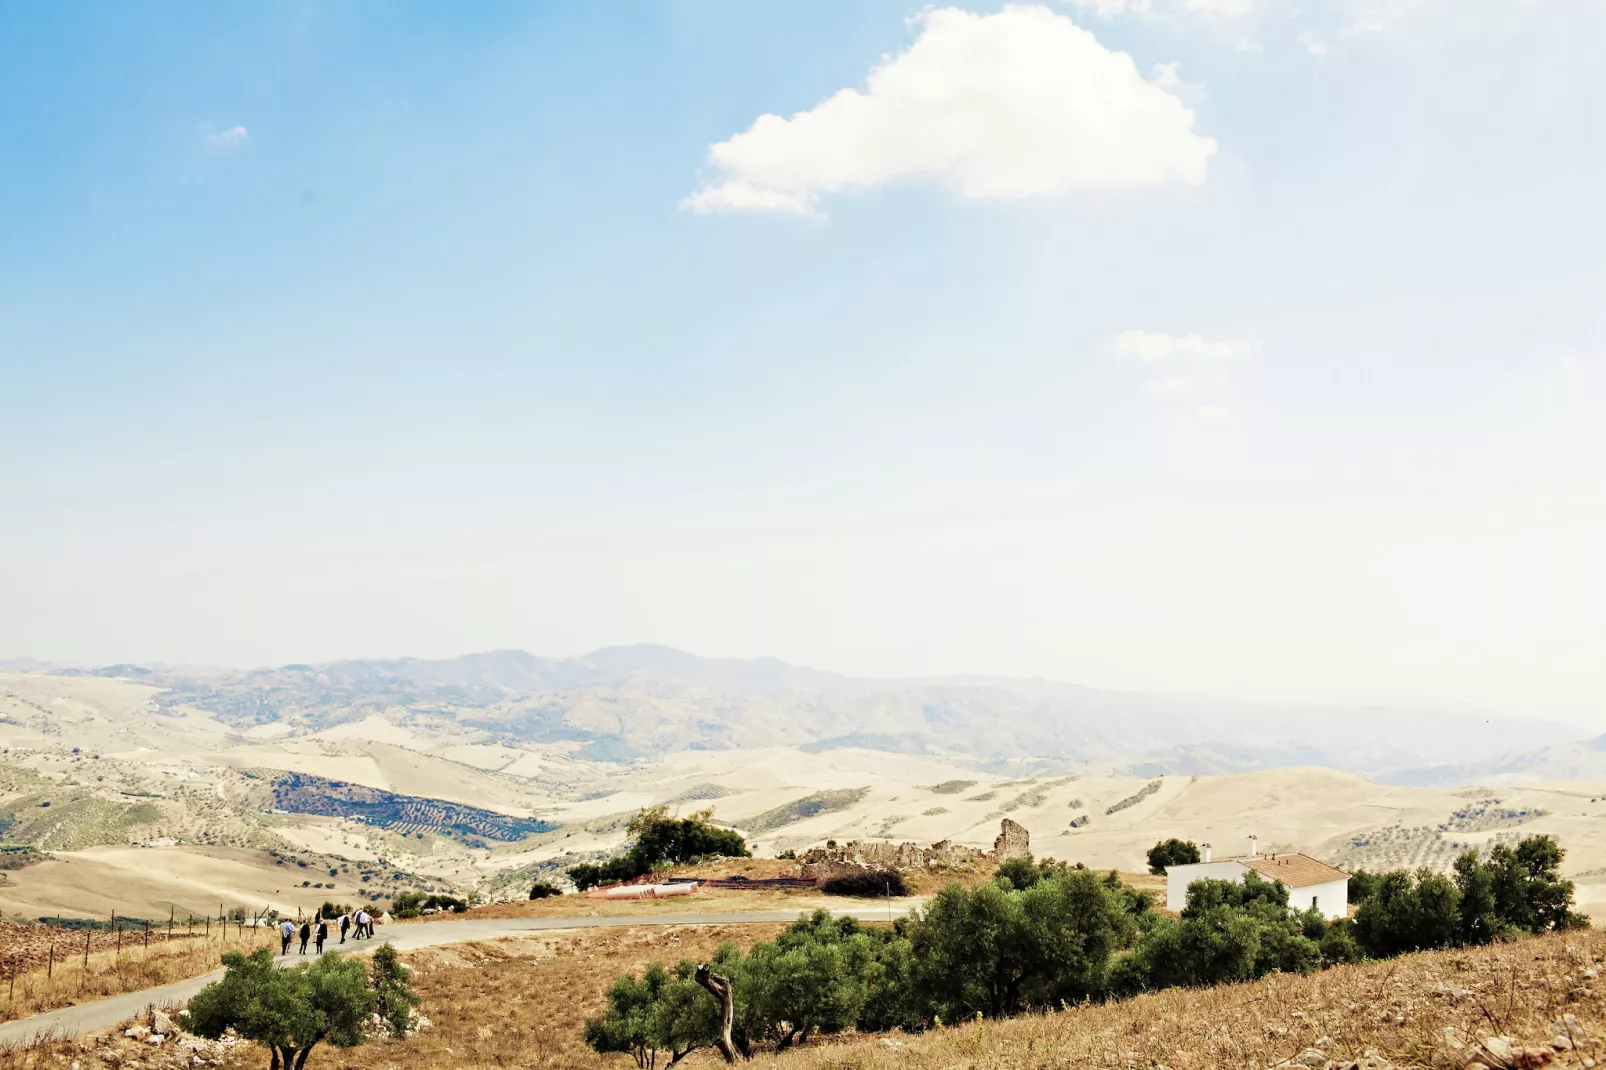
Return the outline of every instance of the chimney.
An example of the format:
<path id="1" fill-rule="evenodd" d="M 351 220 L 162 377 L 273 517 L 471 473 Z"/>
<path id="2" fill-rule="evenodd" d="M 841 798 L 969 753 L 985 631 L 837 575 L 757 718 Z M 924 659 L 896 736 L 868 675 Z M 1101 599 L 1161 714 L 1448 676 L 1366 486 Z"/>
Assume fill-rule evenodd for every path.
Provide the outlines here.
<path id="1" fill-rule="evenodd" d="M 1257 837 L 1252 834 L 1248 838 L 1248 857 L 1253 858 L 1257 857 Z"/>
<path id="2" fill-rule="evenodd" d="M 1210 863 L 1212 860 L 1212 846 L 1208 843 L 1204 843 L 1200 845 L 1201 849 L 1201 859 L 1203 863 Z"/>

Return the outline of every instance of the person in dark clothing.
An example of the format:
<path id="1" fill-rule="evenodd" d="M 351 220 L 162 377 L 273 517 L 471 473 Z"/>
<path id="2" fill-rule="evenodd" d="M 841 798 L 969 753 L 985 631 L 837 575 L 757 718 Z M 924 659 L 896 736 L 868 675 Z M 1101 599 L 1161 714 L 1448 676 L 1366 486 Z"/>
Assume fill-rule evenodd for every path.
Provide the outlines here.
<path id="1" fill-rule="evenodd" d="M 286 918 L 281 924 L 280 928 L 281 942 L 281 955 L 287 955 L 290 944 L 293 937 L 294 929 L 292 923 Z"/>
<path id="2" fill-rule="evenodd" d="M 340 935 L 340 944 L 346 943 L 347 934 L 351 924 L 351 918 L 349 912 L 341 915 L 339 919 L 338 924 Z"/>
<path id="3" fill-rule="evenodd" d="M 316 953 L 320 955 L 323 953 L 324 945 L 328 935 L 328 926 L 327 921 L 320 916 L 317 921 L 315 932 L 315 937 Z"/>
<path id="4" fill-rule="evenodd" d="M 311 925 L 304 920 L 299 929 L 299 954 L 304 955 L 307 953 L 308 944 L 311 936 Z"/>

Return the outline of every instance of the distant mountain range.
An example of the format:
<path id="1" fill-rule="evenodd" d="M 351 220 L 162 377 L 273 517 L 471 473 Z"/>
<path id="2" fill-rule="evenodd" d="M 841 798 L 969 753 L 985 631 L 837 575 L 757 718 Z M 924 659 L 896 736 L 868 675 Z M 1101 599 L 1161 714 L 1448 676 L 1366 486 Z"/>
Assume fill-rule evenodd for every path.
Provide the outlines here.
<path id="1" fill-rule="evenodd" d="M 1513 755 L 1573 754 L 1580 772 L 1597 753 L 1606 776 L 1606 749 L 1570 726 L 1540 721 L 1479 716 L 1428 707 L 1245 702 L 1190 695 L 1108 691 L 1038 679 L 958 678 L 891 680 L 855 678 L 794 666 L 776 659 L 712 659 L 661 646 L 608 647 L 579 657 L 547 658 L 521 651 L 496 651 L 446 659 L 354 660 L 241 671 L 121 665 L 91 671 L 98 675 L 128 677 L 168 689 L 159 703 L 197 707 L 238 728 L 280 722 L 306 733 L 372 715 L 452 725 L 486 739 L 510 742 L 581 741 L 586 757 L 617 760 L 679 750 L 801 746 L 813 751 L 844 747 L 958 755 L 1017 766 L 1148 775 L 1226 773 L 1299 765 L 1325 766 L 1400 783 L 1466 782 L 1512 769 Z"/>

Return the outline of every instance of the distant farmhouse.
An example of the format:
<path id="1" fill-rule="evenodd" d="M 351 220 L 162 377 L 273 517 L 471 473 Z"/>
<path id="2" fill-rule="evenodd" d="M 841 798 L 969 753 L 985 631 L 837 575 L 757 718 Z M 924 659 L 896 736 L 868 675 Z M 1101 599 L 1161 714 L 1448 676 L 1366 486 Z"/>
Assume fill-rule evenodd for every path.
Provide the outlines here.
<path id="1" fill-rule="evenodd" d="M 1294 910 L 1303 911 L 1315 906 L 1328 920 L 1347 916 L 1349 874 L 1301 853 L 1262 855 L 1258 853 L 1256 836 L 1249 836 L 1247 855 L 1213 861 L 1211 844 L 1200 844 L 1202 862 L 1166 867 L 1167 889 L 1167 909 L 1180 912 L 1186 904 L 1188 885 L 1205 878 L 1241 882 L 1245 873 L 1252 869 L 1267 880 L 1280 882 L 1290 890 L 1289 903 Z"/>

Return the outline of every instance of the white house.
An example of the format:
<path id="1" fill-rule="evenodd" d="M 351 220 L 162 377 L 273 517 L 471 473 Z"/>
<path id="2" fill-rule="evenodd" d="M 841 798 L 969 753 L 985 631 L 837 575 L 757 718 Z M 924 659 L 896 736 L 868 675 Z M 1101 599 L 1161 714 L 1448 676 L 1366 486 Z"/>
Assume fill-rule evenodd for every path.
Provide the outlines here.
<path id="1" fill-rule="evenodd" d="M 1241 882 L 1246 871 L 1253 870 L 1265 879 L 1280 882 L 1289 889 L 1290 907 L 1301 912 L 1314 906 L 1329 920 L 1347 916 L 1349 874 L 1301 853 L 1262 855 L 1257 852 L 1256 837 L 1250 835 L 1247 855 L 1214 861 L 1210 844 L 1201 844 L 1201 863 L 1167 866 L 1167 909 L 1180 912 L 1186 904 L 1188 886 L 1195 881 L 1205 878 Z"/>

